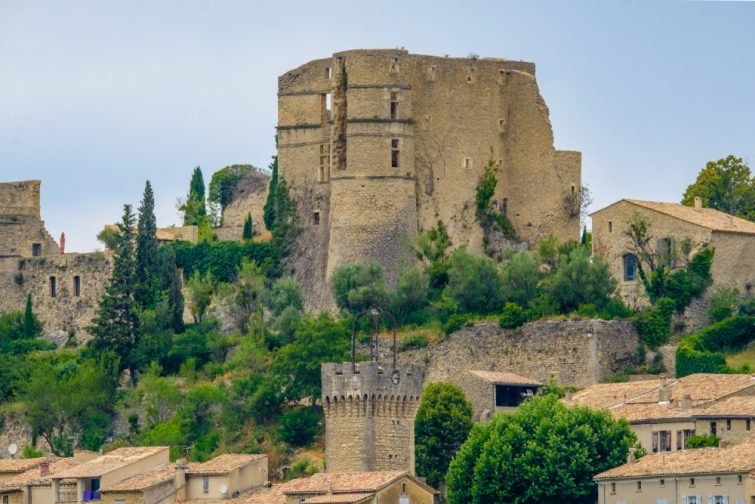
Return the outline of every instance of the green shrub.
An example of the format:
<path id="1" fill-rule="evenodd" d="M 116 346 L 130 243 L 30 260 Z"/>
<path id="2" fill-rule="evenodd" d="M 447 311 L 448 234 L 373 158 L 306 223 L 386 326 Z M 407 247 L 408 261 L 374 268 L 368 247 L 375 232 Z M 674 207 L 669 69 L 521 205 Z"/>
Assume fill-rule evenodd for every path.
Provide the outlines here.
<path id="1" fill-rule="evenodd" d="M 526 323 L 528 319 L 527 312 L 520 306 L 514 303 L 505 303 L 501 317 L 499 319 L 499 325 L 503 328 L 507 328 L 511 329 L 520 327 Z"/>
<path id="2" fill-rule="evenodd" d="M 279 434 L 282 440 L 291 445 L 299 447 L 306 446 L 312 442 L 319 431 L 322 414 L 311 409 L 295 409 L 286 412 L 282 415 L 280 425 Z"/>
<path id="3" fill-rule="evenodd" d="M 708 327 L 697 333 L 690 335 L 683 340 L 676 351 L 676 371 L 678 378 L 695 373 L 719 373 L 732 371 L 726 366 L 725 352 L 736 352 L 745 347 L 755 336 L 755 317 L 731 317 Z"/>
<path id="4" fill-rule="evenodd" d="M 637 314 L 633 320 L 634 324 L 644 343 L 652 349 L 664 344 L 669 340 L 671 325 L 671 320 L 676 304 L 674 300 L 666 298 L 661 298 L 656 301 L 655 306 L 649 308 Z"/>
<path id="5" fill-rule="evenodd" d="M 425 348 L 429 343 L 427 337 L 420 333 L 410 333 L 402 338 L 400 344 L 400 351 L 415 349 Z"/>
<path id="6" fill-rule="evenodd" d="M 176 242 L 168 244 L 161 248 L 161 254 L 166 253 L 169 246 L 175 251 L 177 267 L 182 268 L 188 278 L 196 271 L 203 275 L 209 272 L 216 281 L 227 282 L 233 282 L 244 258 L 256 262 L 268 276 L 278 276 L 280 269 L 279 258 L 276 250 L 271 242 L 237 242 L 223 241 L 225 242 L 192 244 L 187 242 Z"/>
<path id="7" fill-rule="evenodd" d="M 738 307 L 739 293 L 737 289 L 720 286 L 715 289 L 711 295 L 710 302 L 708 309 L 708 314 L 713 322 L 719 322 L 729 317 L 733 316 L 736 312 Z"/>
<path id="8" fill-rule="evenodd" d="M 373 307 L 382 308 L 386 306 L 388 299 L 382 268 L 379 264 L 374 264 L 351 263 L 340 266 L 332 274 L 330 280 L 332 293 L 337 306 L 343 310 L 356 314 Z"/>
<path id="9" fill-rule="evenodd" d="M 300 458 L 293 463 L 285 472 L 284 480 L 287 481 L 294 479 L 308 477 L 316 474 L 319 470 L 316 466 L 312 465 L 307 458 Z"/>
<path id="10" fill-rule="evenodd" d="M 685 448 L 690 449 L 709 447 L 719 447 L 720 440 L 717 436 L 710 434 L 705 435 L 695 435 L 688 438 L 685 444 Z"/>
<path id="11" fill-rule="evenodd" d="M 443 326 L 443 330 L 445 334 L 450 334 L 464 327 L 472 324 L 473 316 L 470 314 L 455 314 L 450 316 L 447 322 Z"/>
<path id="12" fill-rule="evenodd" d="M 450 257 L 451 267 L 449 271 L 449 281 L 444 291 L 444 295 L 455 301 L 461 311 L 468 313 L 485 314 L 498 312 L 502 308 L 503 298 L 502 281 L 498 274 L 496 262 L 488 258 L 474 255 L 468 252 L 463 247 L 454 251 Z"/>

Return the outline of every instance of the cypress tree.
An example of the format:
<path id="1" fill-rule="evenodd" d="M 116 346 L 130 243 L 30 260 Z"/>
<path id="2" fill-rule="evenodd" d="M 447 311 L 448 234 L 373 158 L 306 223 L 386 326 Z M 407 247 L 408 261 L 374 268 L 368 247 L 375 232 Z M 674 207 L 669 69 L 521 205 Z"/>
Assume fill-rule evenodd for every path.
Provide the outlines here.
<path id="1" fill-rule="evenodd" d="M 201 169 L 198 165 L 193 171 L 190 183 L 189 193 L 186 201 L 180 208 L 184 213 L 184 225 L 200 225 L 206 216 L 205 189 L 204 181 Z"/>
<path id="2" fill-rule="evenodd" d="M 125 204 L 122 219 L 118 224 L 119 234 L 114 252 L 112 275 L 98 306 L 97 313 L 89 330 L 95 336 L 90 342 L 90 347 L 96 354 L 105 354 L 114 353 L 119 359 L 119 371 L 130 369 L 132 385 L 135 385 L 135 365 L 131 352 L 138 344 L 141 334 L 135 296 L 135 288 L 137 281 L 134 245 L 134 217 L 131 205 Z"/>
<path id="3" fill-rule="evenodd" d="M 167 298 L 171 316 L 171 326 L 176 333 L 181 333 L 184 329 L 183 317 L 184 307 L 184 300 L 181 288 L 181 283 L 180 272 L 176 264 L 176 259 L 175 250 L 171 247 L 165 247 L 160 255 L 160 269 L 161 287 Z"/>
<path id="4" fill-rule="evenodd" d="M 278 190 L 278 156 L 274 155 L 272 163 L 268 166 L 271 170 L 271 177 L 269 185 L 269 189 L 267 199 L 264 208 L 263 220 L 268 231 L 272 232 L 275 224 Z"/>
<path id="5" fill-rule="evenodd" d="M 156 235 L 156 220 L 154 212 L 154 196 L 150 182 L 146 181 L 143 197 L 138 213 L 136 252 L 137 302 L 141 308 L 154 308 L 156 301 L 158 288 L 156 274 L 158 266 L 158 245 Z"/>
<path id="6" fill-rule="evenodd" d="M 30 338 L 36 336 L 38 331 L 38 323 L 35 318 L 32 309 L 32 297 L 30 292 L 27 297 L 24 315 L 23 326 L 23 336 L 26 338 Z"/>
<path id="7" fill-rule="evenodd" d="M 253 236 L 253 224 L 252 217 L 250 213 L 248 213 L 245 220 L 243 228 L 242 239 L 245 240 L 251 240 Z"/>

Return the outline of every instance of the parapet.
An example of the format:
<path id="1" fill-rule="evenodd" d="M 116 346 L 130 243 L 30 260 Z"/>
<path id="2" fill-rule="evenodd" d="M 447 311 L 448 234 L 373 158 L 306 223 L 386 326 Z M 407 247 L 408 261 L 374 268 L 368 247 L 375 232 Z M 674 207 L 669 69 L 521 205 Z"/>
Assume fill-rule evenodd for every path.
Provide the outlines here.
<path id="1" fill-rule="evenodd" d="M 396 398 L 419 399 L 422 391 L 422 368 L 413 364 L 400 364 L 395 368 L 389 364 L 385 365 L 373 362 L 365 362 L 357 363 L 357 368 L 355 373 L 350 362 L 343 363 L 325 363 L 321 365 L 322 381 L 322 391 L 323 403 L 335 398 L 342 399 L 355 398 L 392 397 Z"/>
<path id="2" fill-rule="evenodd" d="M 40 189 L 41 181 L 37 180 L 21 181 L 0 183 L 0 216 L 29 217 L 40 218 Z"/>

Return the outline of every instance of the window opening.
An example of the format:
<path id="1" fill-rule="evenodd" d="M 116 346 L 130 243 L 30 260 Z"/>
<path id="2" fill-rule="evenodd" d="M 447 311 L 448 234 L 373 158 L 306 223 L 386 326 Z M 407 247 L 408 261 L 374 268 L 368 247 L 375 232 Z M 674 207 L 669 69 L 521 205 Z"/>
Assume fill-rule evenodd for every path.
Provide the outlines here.
<path id="1" fill-rule="evenodd" d="M 331 109 L 332 111 L 332 102 L 331 93 L 325 93 L 321 95 L 321 122 L 325 123 L 330 121 L 332 118 Z"/>
<path id="2" fill-rule="evenodd" d="M 203 492 L 204 494 L 208 494 L 209 492 L 209 476 L 205 476 L 207 475 L 203 476 Z"/>
<path id="3" fill-rule="evenodd" d="M 746 430 L 751 430 L 751 419 L 746 419 Z"/>
<path id="4" fill-rule="evenodd" d="M 728 419 L 726 421 L 726 430 L 729 431 L 731 430 L 731 421 L 732 420 Z"/>
<path id="5" fill-rule="evenodd" d="M 613 483 L 612 481 L 611 486 L 611 493 L 616 493 L 616 483 Z"/>
<path id="6" fill-rule="evenodd" d="M 508 200 L 507 198 L 503 198 L 503 200 L 501 204 L 501 211 L 504 216 L 507 216 L 508 206 Z"/>
<path id="7" fill-rule="evenodd" d="M 399 139 L 391 139 L 391 168 L 399 168 L 399 157 L 400 153 L 399 148 Z"/>
<path id="8" fill-rule="evenodd" d="M 74 296 L 79 297 L 81 294 L 81 283 L 80 276 L 74 276 L 73 279 L 73 286 Z"/>
<path id="9" fill-rule="evenodd" d="M 319 211 L 315 211 L 314 213 L 313 211 L 313 225 L 317 225 L 316 226 L 320 224 L 320 213 Z"/>
<path id="10" fill-rule="evenodd" d="M 631 282 L 636 280 L 637 262 L 637 257 L 633 254 L 629 253 L 624 255 L 623 259 L 624 281 Z"/>
<path id="11" fill-rule="evenodd" d="M 608 221 L 608 232 L 611 233 L 612 231 L 612 221 Z"/>
<path id="12" fill-rule="evenodd" d="M 710 433 L 715 436 L 716 434 L 717 436 L 717 422 L 713 421 L 711 421 L 710 424 Z"/>
<path id="13" fill-rule="evenodd" d="M 431 65 L 429 68 L 429 80 L 431 81 L 435 81 L 436 79 L 436 67 L 435 65 Z"/>
<path id="14" fill-rule="evenodd" d="M 505 70 L 500 69 L 498 75 L 498 83 L 500 84 L 504 84 L 505 80 Z"/>
<path id="15" fill-rule="evenodd" d="M 330 162 L 330 144 L 320 144 L 320 156 L 319 160 L 320 162 L 319 181 L 322 182 L 326 181 L 328 178 Z"/>
<path id="16" fill-rule="evenodd" d="M 32 244 L 32 256 L 36 257 L 41 255 L 41 244 L 37 243 L 33 243 L 35 244 Z"/>
<path id="17" fill-rule="evenodd" d="M 640 491 L 642 490 L 642 483 L 641 481 L 637 481 L 637 490 Z"/>
<path id="18" fill-rule="evenodd" d="M 675 239 L 668 237 L 667 238 L 658 239 L 657 248 L 657 252 L 661 263 L 668 267 L 673 268 L 675 267 Z"/>
<path id="19" fill-rule="evenodd" d="M 469 158 L 464 158 L 463 163 L 463 168 L 467 170 L 470 169 L 471 169 L 472 164 L 472 160 Z"/>
<path id="20" fill-rule="evenodd" d="M 398 108 L 399 104 L 398 99 L 398 92 L 390 92 L 390 120 L 394 120 L 398 119 Z"/>
<path id="21" fill-rule="evenodd" d="M 330 80 L 332 77 L 332 68 L 330 67 L 326 67 L 325 72 L 326 79 Z"/>
<path id="22" fill-rule="evenodd" d="M 507 385 L 495 384 L 496 400 L 496 407 L 516 407 L 529 397 L 533 396 L 537 392 L 534 388 L 525 386 Z"/>
<path id="23" fill-rule="evenodd" d="M 50 296 L 54 298 L 57 297 L 56 278 L 57 277 L 52 276 L 49 278 Z"/>

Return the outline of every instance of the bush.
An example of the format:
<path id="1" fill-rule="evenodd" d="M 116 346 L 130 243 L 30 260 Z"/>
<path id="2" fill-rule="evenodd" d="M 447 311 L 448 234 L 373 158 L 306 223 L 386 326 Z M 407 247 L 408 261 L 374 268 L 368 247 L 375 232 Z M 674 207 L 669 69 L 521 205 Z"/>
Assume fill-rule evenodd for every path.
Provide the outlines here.
<path id="1" fill-rule="evenodd" d="M 505 264 L 502 274 L 502 282 L 503 298 L 508 302 L 514 303 L 524 307 L 537 295 L 538 284 L 540 280 L 541 274 L 539 270 L 539 265 L 531 253 L 525 252 L 520 252 L 513 255 L 509 261 Z"/>
<path id="2" fill-rule="evenodd" d="M 708 309 L 708 314 L 713 322 L 719 322 L 735 314 L 738 307 L 739 293 L 737 289 L 720 286 L 715 289 L 711 295 L 710 302 Z"/>
<path id="3" fill-rule="evenodd" d="M 428 339 L 426 336 L 420 333 L 410 333 L 402 338 L 399 345 L 401 351 L 407 350 L 424 348 L 429 345 Z"/>
<path id="4" fill-rule="evenodd" d="M 681 377 L 696 373 L 718 373 L 731 371 L 726 365 L 726 360 L 724 352 L 735 352 L 744 348 L 755 336 L 755 317 L 731 317 L 708 327 L 699 332 L 686 337 L 679 346 L 676 353 L 676 376 Z"/>
<path id="5" fill-rule="evenodd" d="M 175 253 L 177 267 L 182 268 L 186 276 L 190 278 L 196 270 L 203 276 L 209 272 L 216 281 L 227 282 L 233 282 L 244 259 L 255 262 L 261 266 L 265 274 L 269 276 L 278 276 L 280 269 L 278 253 L 271 242 L 237 242 L 223 241 L 225 242 L 192 244 L 187 242 L 174 242 L 161 247 L 161 254 L 167 253 L 167 248 L 172 248 Z"/>
<path id="6" fill-rule="evenodd" d="M 717 436 L 710 434 L 705 435 L 695 435 L 688 438 L 685 445 L 686 449 L 702 448 L 707 447 L 719 447 L 720 440 Z"/>
<path id="7" fill-rule="evenodd" d="M 300 284 L 295 278 L 288 276 L 276 280 L 272 285 L 270 291 L 270 307 L 275 315 L 279 315 L 288 308 L 293 308 L 299 311 L 303 311 L 304 307 L 303 297 Z"/>
<path id="8" fill-rule="evenodd" d="M 464 327 L 472 324 L 473 320 L 473 316 L 469 314 L 455 314 L 450 316 L 446 323 L 444 323 L 442 327 L 445 334 L 450 334 Z"/>
<path id="9" fill-rule="evenodd" d="M 282 416 L 279 434 L 282 440 L 291 445 L 299 447 L 307 446 L 312 442 L 319 431 L 322 414 L 311 409 L 295 409 L 285 412 Z"/>
<path id="10" fill-rule="evenodd" d="M 591 257 L 590 252 L 581 247 L 575 247 L 567 254 L 561 255 L 558 268 L 555 273 L 543 281 L 543 289 L 549 293 L 557 304 L 561 313 L 568 313 L 573 311 L 583 304 L 593 304 L 599 310 L 603 308 L 613 296 L 617 283 L 610 272 L 607 263 L 601 259 Z"/>
<path id="11" fill-rule="evenodd" d="M 511 329 L 520 327 L 526 323 L 528 319 L 527 312 L 522 307 L 517 304 L 509 302 L 505 304 L 502 315 L 499 319 L 499 325 L 503 328 L 507 328 Z"/>
<path id="12" fill-rule="evenodd" d="M 399 324 L 405 324 L 413 314 L 423 309 L 428 304 L 429 282 L 429 276 L 425 271 L 415 266 L 405 270 L 400 274 L 395 291 L 392 295 L 390 304 L 393 313 L 396 317 Z"/>
<path id="13" fill-rule="evenodd" d="M 381 308 L 386 306 L 388 296 L 386 290 L 381 266 L 377 264 L 370 264 L 352 263 L 341 266 L 334 271 L 330 278 L 331 288 L 336 304 L 339 308 L 354 314 L 373 307 Z"/>
<path id="14" fill-rule="evenodd" d="M 649 308 L 640 313 L 635 316 L 633 322 L 641 337 L 643 342 L 652 349 L 664 344 L 669 340 L 671 325 L 671 320 L 676 304 L 673 299 L 661 298 L 656 301 L 655 306 Z"/>
<path id="15" fill-rule="evenodd" d="M 457 303 L 460 310 L 466 313 L 487 314 L 497 312 L 502 308 L 503 302 L 502 281 L 498 274 L 496 263 L 491 259 L 470 254 L 463 248 L 458 248 L 450 257 L 451 266 L 449 272 L 449 281 L 443 293 Z"/>

